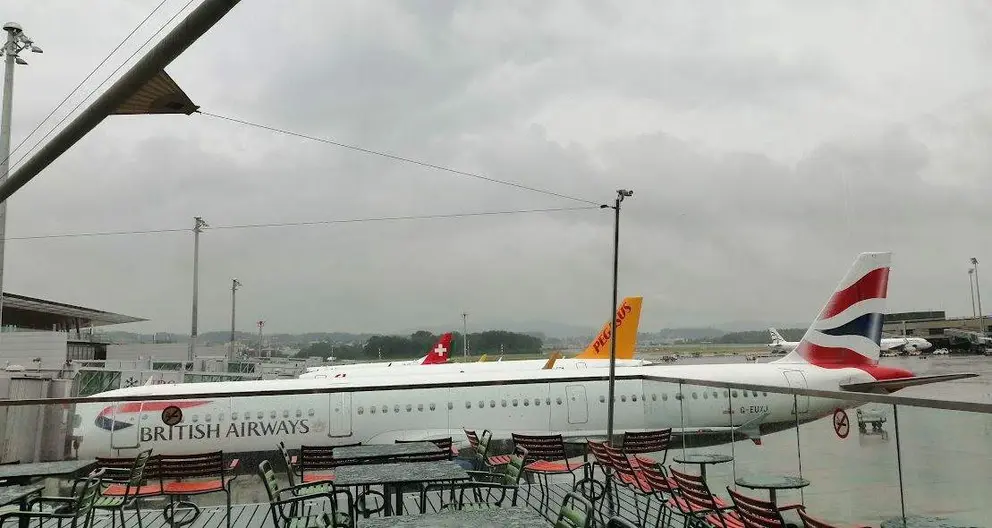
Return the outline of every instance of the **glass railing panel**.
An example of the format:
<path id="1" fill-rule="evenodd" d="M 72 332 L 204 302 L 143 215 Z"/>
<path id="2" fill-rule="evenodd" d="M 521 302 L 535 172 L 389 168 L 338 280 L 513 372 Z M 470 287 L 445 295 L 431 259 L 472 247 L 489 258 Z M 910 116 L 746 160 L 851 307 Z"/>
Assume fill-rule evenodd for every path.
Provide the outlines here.
<path id="1" fill-rule="evenodd" d="M 679 471 L 696 475 L 705 474 L 708 483 L 713 491 L 720 495 L 726 496 L 725 487 L 733 483 L 735 471 L 734 460 L 734 451 L 736 447 L 732 442 L 733 433 L 728 412 L 730 403 L 730 387 L 726 388 L 689 384 L 682 384 L 680 388 L 680 405 L 682 413 L 679 425 L 672 429 L 678 433 L 674 440 L 668 459 L 669 466 Z"/>
<path id="2" fill-rule="evenodd" d="M 988 499 L 992 490 L 992 415 L 974 412 L 902 406 L 896 406 L 890 419 L 893 429 L 897 428 L 900 451 L 905 508 L 907 515 L 948 518 L 948 525 L 983 526 L 992 516 L 992 505 Z"/>
<path id="3" fill-rule="evenodd" d="M 897 474 L 897 459 L 894 430 L 891 421 L 891 410 L 884 405 L 815 397 L 808 397 L 808 404 L 803 402 L 804 396 L 797 397 L 801 426 L 788 434 L 790 442 L 798 442 L 802 477 L 810 481 L 810 485 L 802 491 L 802 499 L 809 513 L 831 523 L 877 525 L 881 521 L 899 513 L 899 484 Z M 862 411 L 862 418 L 879 418 L 883 420 L 877 430 L 860 431 L 857 410 Z"/>

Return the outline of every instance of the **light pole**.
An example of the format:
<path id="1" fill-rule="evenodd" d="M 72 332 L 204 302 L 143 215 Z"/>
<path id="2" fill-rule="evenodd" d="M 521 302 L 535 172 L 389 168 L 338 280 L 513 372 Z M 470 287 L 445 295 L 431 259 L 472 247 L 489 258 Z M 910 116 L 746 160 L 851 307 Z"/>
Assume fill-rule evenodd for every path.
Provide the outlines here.
<path id="1" fill-rule="evenodd" d="M 982 310 L 981 299 L 980 286 L 978 268 L 978 262 L 977 258 L 973 257 L 970 260 L 974 267 L 975 285 L 979 323 L 979 331 L 980 335 L 985 335 L 986 329 L 984 322 L 984 314 Z"/>
<path id="2" fill-rule="evenodd" d="M 609 376 L 608 387 L 608 407 L 607 436 L 608 442 L 612 447 L 614 422 L 615 392 L 616 330 L 618 286 L 619 226 L 621 204 L 624 198 L 633 196 L 633 190 L 619 189 L 613 206 L 606 204 L 601 205 L 601 208 L 611 208 L 615 210 L 614 229 L 613 281 L 610 319 L 611 323 Z"/>
<path id="3" fill-rule="evenodd" d="M 970 290 L 971 300 L 973 311 L 973 318 L 977 318 L 977 314 L 975 300 L 975 291 L 974 278 L 975 268 L 969 268 L 968 272 L 969 276 Z"/>
<path id="4" fill-rule="evenodd" d="M 467 313 L 463 312 L 462 314 L 463 320 L 463 354 L 464 358 L 467 358 L 467 352 L 468 348 L 467 345 L 468 341 L 467 332 Z"/>
<path id="5" fill-rule="evenodd" d="M 262 350 L 263 336 L 262 331 L 265 321 L 260 319 L 257 323 L 259 330 L 258 353 L 258 357 L 261 358 L 262 356 Z"/>
<path id="6" fill-rule="evenodd" d="M 231 325 L 231 336 L 230 343 L 231 349 L 229 359 L 234 360 L 235 358 L 235 336 L 236 328 L 235 324 L 236 302 L 236 289 L 242 285 L 235 277 L 232 281 L 232 302 Z"/>
<path id="7" fill-rule="evenodd" d="M 199 236 L 203 228 L 209 225 L 200 217 L 194 217 L 194 225 L 193 229 L 194 237 L 193 281 L 192 316 L 192 322 L 188 361 L 194 361 L 195 348 L 197 337 L 198 313 L 198 258 Z"/>
<path id="8" fill-rule="evenodd" d="M 27 65 L 26 61 L 17 55 L 26 48 L 35 53 L 42 53 L 41 49 L 25 34 L 19 24 L 13 22 L 9 22 L 3 25 L 3 29 L 7 34 L 7 38 L 0 52 L 5 58 L 3 90 L 2 95 L 2 115 L 0 115 L 0 184 L 4 183 L 9 173 L 13 91 L 13 82 L 15 65 Z M 0 202 L 0 329 L 2 329 L 2 307 L 3 275 L 5 240 L 6 210 L 6 200 Z"/>

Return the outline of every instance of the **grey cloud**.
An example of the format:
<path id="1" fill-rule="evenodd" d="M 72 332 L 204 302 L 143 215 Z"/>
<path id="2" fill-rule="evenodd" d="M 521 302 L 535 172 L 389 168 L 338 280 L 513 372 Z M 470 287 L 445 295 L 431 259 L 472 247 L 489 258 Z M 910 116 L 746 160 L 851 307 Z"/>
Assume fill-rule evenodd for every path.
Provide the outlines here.
<path id="1" fill-rule="evenodd" d="M 930 68 L 963 76 L 905 85 L 883 105 L 875 104 L 878 87 L 890 81 L 861 73 L 883 66 L 842 42 L 803 36 L 835 31 L 857 15 L 857 6 L 840 6 L 829 16 L 791 2 L 762 11 L 742 4 L 632 3 L 623 9 L 604 3 L 300 2 L 292 10 L 245 2 L 168 70 L 205 110 L 366 146 L 596 201 L 610 201 L 617 187 L 634 188 L 635 197 L 623 205 L 620 292 L 646 296 L 642 328 L 748 319 L 811 319 L 857 251 L 895 250 L 891 309 L 968 309 L 962 285 L 967 256 L 989 257 L 976 245 L 989 221 L 992 98 L 973 88 L 984 76 L 969 38 L 907 44 L 896 63 L 917 57 L 920 80 Z M 202 237 L 200 329 L 226 328 L 232 275 L 245 282 L 238 299 L 242 330 L 262 317 L 271 331 L 331 330 L 384 331 L 438 324 L 458 326 L 464 309 L 479 328 L 492 321 L 537 319 L 599 325 L 610 286 L 612 220 L 610 211 L 590 210 L 549 214 L 248 230 L 208 230 Z M 582 205 L 577 203 L 197 116 L 110 119 L 11 200 L 9 235 L 189 226 L 197 214 L 215 225 L 318 220 Z M 191 234 L 177 234 L 9 242 L 6 265 L 8 290 L 150 317 L 139 329 L 189 329 Z M 47 48 L 28 75 L 19 71 L 16 128 L 23 135 L 114 43 L 110 36 L 73 46 L 86 11 L 25 9 L 16 15 Z M 958 8 L 949 4 L 934 22 L 944 32 L 974 33 Z M 593 132 L 631 107 L 652 110 L 603 138 Z M 877 27 L 879 46 L 895 43 L 907 28 L 894 10 L 889 25 Z M 115 38 L 153 6 L 145 1 L 113 24 Z M 551 106 L 584 118 L 571 127 L 543 113 Z"/>

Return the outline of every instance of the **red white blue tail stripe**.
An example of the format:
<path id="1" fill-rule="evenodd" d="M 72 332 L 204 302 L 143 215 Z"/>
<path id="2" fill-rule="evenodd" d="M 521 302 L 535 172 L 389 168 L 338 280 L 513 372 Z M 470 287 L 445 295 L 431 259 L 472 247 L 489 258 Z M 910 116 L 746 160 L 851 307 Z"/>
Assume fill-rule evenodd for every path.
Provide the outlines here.
<path id="1" fill-rule="evenodd" d="M 873 365 L 877 364 L 880 353 L 880 343 L 886 300 L 891 258 L 891 252 L 863 253 L 859 255 L 846 275 L 794 351 L 780 361 L 785 362 L 805 362 L 825 368 L 836 368 Z"/>

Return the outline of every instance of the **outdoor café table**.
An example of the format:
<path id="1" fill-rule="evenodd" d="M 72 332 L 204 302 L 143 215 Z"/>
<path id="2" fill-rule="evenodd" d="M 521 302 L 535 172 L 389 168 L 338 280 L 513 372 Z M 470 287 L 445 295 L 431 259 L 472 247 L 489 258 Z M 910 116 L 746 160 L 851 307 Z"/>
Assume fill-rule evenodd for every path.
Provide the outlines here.
<path id="1" fill-rule="evenodd" d="M 535 528 L 541 526 L 547 526 L 547 520 L 535 510 L 527 507 L 507 507 L 478 510 L 462 510 L 431 514 L 421 514 L 396 517 L 382 517 L 359 520 L 358 528 L 461 528 L 465 527 L 480 528 Z"/>
<path id="2" fill-rule="evenodd" d="M 27 498 L 34 494 L 39 492 L 44 489 L 45 485 L 35 484 L 33 485 L 16 485 L 0 487 L 0 506 L 4 506 L 16 503 L 20 503 L 20 510 L 26 510 L 27 502 Z M 30 520 L 27 516 L 19 519 L 20 526 L 27 527 Z"/>
<path id="3" fill-rule="evenodd" d="M 73 477 L 85 472 L 94 467 L 98 462 L 94 459 L 73 460 L 35 463 L 0 465 L 0 481 L 6 481 L 13 484 L 25 484 L 33 478 L 58 476 Z"/>
<path id="4" fill-rule="evenodd" d="M 334 485 L 344 487 L 381 485 L 386 489 L 390 487 L 394 488 L 395 498 L 394 515 L 402 515 L 402 485 L 439 481 L 469 480 L 469 475 L 465 469 L 451 461 L 433 461 L 431 462 L 409 462 L 374 464 L 348 465 L 339 466 L 335 470 Z"/>
<path id="5" fill-rule="evenodd" d="M 689 454 L 685 455 L 677 455 L 673 456 L 673 460 L 678 463 L 687 464 L 695 464 L 699 465 L 701 478 L 705 481 L 706 477 L 706 466 L 710 464 L 716 464 L 729 462 L 733 460 L 732 456 L 720 454 Z"/>
<path id="6" fill-rule="evenodd" d="M 768 490 L 769 494 L 769 502 L 777 506 L 776 497 L 777 490 L 794 489 L 799 489 L 810 485 L 810 481 L 806 479 L 799 477 L 779 475 L 756 475 L 736 478 L 735 483 L 739 486 L 751 489 L 759 489 Z"/>
<path id="7" fill-rule="evenodd" d="M 333 453 L 334 458 L 338 460 L 349 459 L 359 459 L 363 460 L 386 459 L 397 456 L 406 455 L 415 455 L 435 453 L 441 449 L 432 442 L 425 441 L 417 442 L 393 444 L 374 444 L 334 448 Z"/>

